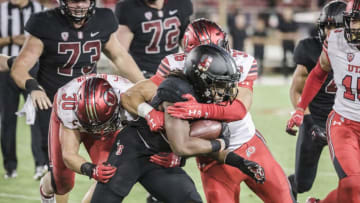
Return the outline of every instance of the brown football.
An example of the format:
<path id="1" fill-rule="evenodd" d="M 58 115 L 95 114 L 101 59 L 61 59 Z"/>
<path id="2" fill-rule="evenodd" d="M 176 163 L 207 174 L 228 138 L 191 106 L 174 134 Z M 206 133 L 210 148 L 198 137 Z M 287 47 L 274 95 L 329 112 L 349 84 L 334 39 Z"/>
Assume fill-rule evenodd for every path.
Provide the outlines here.
<path id="1" fill-rule="evenodd" d="M 220 136 L 222 129 L 222 127 L 221 122 L 212 120 L 198 120 L 193 122 L 192 121 L 190 128 L 190 136 L 195 137 L 197 137 L 207 139 L 216 139 Z"/>

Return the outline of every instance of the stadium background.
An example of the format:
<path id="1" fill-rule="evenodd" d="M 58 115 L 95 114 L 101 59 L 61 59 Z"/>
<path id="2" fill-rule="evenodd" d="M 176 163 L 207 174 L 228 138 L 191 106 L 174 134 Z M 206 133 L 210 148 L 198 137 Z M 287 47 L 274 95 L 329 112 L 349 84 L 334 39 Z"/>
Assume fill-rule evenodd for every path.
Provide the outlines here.
<path id="1" fill-rule="evenodd" d="M 244 48 L 247 53 L 254 54 L 253 44 L 259 38 L 252 37 L 257 19 L 261 18 L 265 22 L 267 36 L 259 40 L 264 44 L 265 49 L 263 66 L 265 74 L 256 81 L 254 92 L 254 100 L 251 112 L 256 126 L 264 136 L 272 153 L 288 175 L 294 171 L 295 147 L 296 137 L 291 137 L 285 133 L 285 126 L 292 110 L 289 97 L 289 86 L 291 78 L 283 77 L 283 73 L 293 72 L 294 63 L 290 59 L 284 68 L 282 61 L 283 54 L 281 45 L 282 35 L 278 29 L 279 19 L 283 12 L 294 12 L 293 18 L 299 27 L 292 37 L 296 42 L 314 32 L 314 28 L 321 6 L 328 1 L 322 0 L 214 0 L 192 0 L 194 7 L 194 14 L 191 18 L 205 17 L 218 22 L 228 32 L 230 28 L 228 24 L 240 14 L 247 36 L 244 43 Z M 34 166 L 30 146 L 30 131 L 23 118 L 19 118 L 18 122 L 17 135 L 18 177 L 14 179 L 3 180 L 4 169 L 0 166 L 0 203 L 15 202 L 40 202 L 38 182 L 32 179 Z M 312 189 L 307 193 L 298 195 L 298 202 L 305 202 L 306 196 L 315 196 L 321 198 L 337 186 L 337 177 L 332 166 L 327 148 L 325 148 L 320 161 L 317 177 Z M 90 185 L 91 180 L 84 176 L 77 175 L 75 187 L 70 196 L 70 202 L 80 202 Z M 147 193 L 140 185 L 136 185 L 124 202 L 129 203 L 145 202 Z M 196 167 L 194 159 L 190 159 L 185 168 L 194 180 L 199 191 L 204 199 L 199 173 Z M 257 203 L 262 201 L 242 183 L 241 190 L 241 202 Z M 106 7 L 113 8 L 117 0 L 102 0 L 97 2 L 98 7 Z M 100 72 L 108 72 L 109 63 L 104 55 L 99 65 Z M 48 7 L 56 7 L 56 0 L 40 0 Z M 81 153 L 86 157 L 85 149 L 81 148 Z M 0 155 L 0 163 L 3 159 Z M 289 60 L 292 55 L 288 55 Z"/>

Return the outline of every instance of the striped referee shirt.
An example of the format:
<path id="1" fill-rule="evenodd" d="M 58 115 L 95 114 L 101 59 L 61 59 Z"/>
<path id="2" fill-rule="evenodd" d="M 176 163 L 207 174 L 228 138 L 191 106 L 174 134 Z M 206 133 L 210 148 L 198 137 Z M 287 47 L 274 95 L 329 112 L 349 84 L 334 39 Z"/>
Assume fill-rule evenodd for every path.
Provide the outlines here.
<path id="1" fill-rule="evenodd" d="M 24 27 L 31 14 L 37 12 L 44 10 L 44 6 L 37 2 L 30 1 L 25 7 L 21 8 L 17 6 L 10 3 L 10 1 L 0 3 L 0 36 L 1 38 L 10 36 L 14 36 L 24 34 L 28 34 L 24 31 Z M 17 56 L 21 48 L 19 45 L 12 44 L 4 47 L 0 47 L 1 53 L 11 56 Z"/>

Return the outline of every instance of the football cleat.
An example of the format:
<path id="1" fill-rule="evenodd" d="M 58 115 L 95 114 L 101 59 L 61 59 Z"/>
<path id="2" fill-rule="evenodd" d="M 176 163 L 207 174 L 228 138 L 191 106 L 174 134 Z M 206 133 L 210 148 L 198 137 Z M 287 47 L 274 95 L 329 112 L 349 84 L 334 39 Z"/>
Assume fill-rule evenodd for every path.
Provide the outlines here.
<path id="1" fill-rule="evenodd" d="M 315 198 L 313 197 L 309 197 L 306 201 L 306 203 L 320 203 L 320 199 Z"/>
<path id="2" fill-rule="evenodd" d="M 42 165 L 44 166 L 36 166 L 35 171 L 35 173 L 33 177 L 34 180 L 39 180 L 47 173 L 48 169 L 47 165 Z"/>
<path id="3" fill-rule="evenodd" d="M 8 179 L 15 178 L 19 175 L 17 175 L 17 171 L 15 170 L 13 170 L 9 172 L 7 171 L 4 176 L 4 179 Z"/>

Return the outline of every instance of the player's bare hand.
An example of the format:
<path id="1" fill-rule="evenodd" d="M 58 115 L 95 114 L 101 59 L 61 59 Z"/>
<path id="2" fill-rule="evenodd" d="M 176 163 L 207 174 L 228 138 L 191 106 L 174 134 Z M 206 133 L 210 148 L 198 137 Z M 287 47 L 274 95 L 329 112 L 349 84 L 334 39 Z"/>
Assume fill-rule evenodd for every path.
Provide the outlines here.
<path id="1" fill-rule="evenodd" d="M 304 110 L 301 109 L 297 109 L 292 115 L 290 119 L 288 120 L 286 128 L 286 132 L 291 135 L 295 136 L 297 132 L 297 130 L 293 129 L 296 125 L 298 127 L 302 124 L 304 117 Z"/>
<path id="2" fill-rule="evenodd" d="M 42 110 L 46 110 L 52 107 L 52 104 L 50 100 L 47 96 L 45 92 L 46 91 L 40 90 L 34 90 L 30 93 L 32 101 L 36 108 Z"/>

